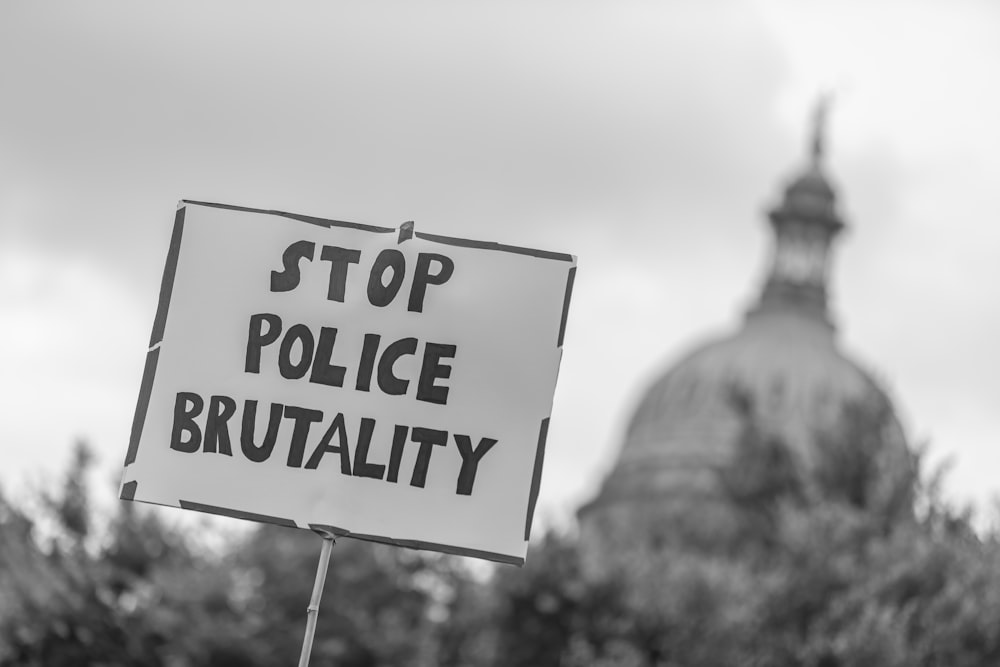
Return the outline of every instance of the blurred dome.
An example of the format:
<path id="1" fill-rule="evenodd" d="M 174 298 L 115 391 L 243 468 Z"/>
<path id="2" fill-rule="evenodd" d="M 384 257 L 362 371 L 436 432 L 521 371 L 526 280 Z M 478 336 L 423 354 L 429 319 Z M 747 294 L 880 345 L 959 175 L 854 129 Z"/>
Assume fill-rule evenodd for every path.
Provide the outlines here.
<path id="1" fill-rule="evenodd" d="M 728 337 L 701 345 L 655 379 L 640 401 L 628 425 L 616 467 L 607 478 L 595 503 L 637 500 L 683 493 L 712 491 L 717 470 L 730 460 L 742 423 L 734 401 L 748 399 L 762 425 L 783 438 L 800 464 L 808 467 L 814 462 L 811 447 L 816 430 L 836 425 L 842 408 L 849 403 L 888 400 L 885 394 L 864 371 L 837 348 L 832 326 L 795 312 L 765 311 L 750 313 L 742 329 Z"/>
<path id="2" fill-rule="evenodd" d="M 780 202 L 768 213 L 775 239 L 771 263 L 759 300 L 749 311 L 741 328 L 732 335 L 702 344 L 656 377 L 640 400 L 626 430 L 618 458 L 596 497 L 578 511 L 584 539 L 601 550 L 601 545 L 652 540 L 655 545 L 671 517 L 696 515 L 703 524 L 725 523 L 727 514 L 719 509 L 719 471 L 731 464 L 749 408 L 757 425 L 786 444 L 794 466 L 803 471 L 818 464 L 817 434 L 838 426 L 845 408 L 852 405 L 889 407 L 888 438 L 905 454 L 905 437 L 886 394 L 861 367 L 839 349 L 827 306 L 829 256 L 836 236 L 844 225 L 837 211 L 835 190 L 822 170 L 822 113 L 818 113 L 810 163 L 785 186 Z"/>

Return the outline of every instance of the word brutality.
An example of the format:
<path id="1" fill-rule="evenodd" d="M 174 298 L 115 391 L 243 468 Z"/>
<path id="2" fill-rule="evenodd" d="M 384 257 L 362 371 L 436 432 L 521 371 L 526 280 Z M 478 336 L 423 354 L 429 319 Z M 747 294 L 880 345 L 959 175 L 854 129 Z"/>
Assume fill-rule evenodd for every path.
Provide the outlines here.
<path id="1" fill-rule="evenodd" d="M 341 474 L 397 483 L 407 444 L 418 446 L 409 485 L 424 488 L 434 449 L 454 443 L 462 460 L 456 483 L 456 494 L 471 496 L 480 461 L 498 442 L 485 436 L 474 445 L 472 436 L 430 428 L 393 424 L 388 461 L 369 461 L 371 446 L 377 430 L 385 441 L 390 441 L 387 429 L 380 429 L 374 418 L 349 419 L 342 411 L 329 418 L 323 411 L 271 402 L 264 436 L 257 435 L 258 400 L 244 400 L 238 422 L 239 451 L 251 462 L 261 463 L 271 459 L 283 423 L 290 423 L 291 432 L 285 466 L 317 470 L 326 455 L 336 455 Z M 450 388 L 442 382 L 450 378 L 452 367 L 445 361 L 456 358 L 456 345 L 424 342 L 410 336 L 383 344 L 380 334 L 365 333 L 360 355 L 349 382 L 348 367 L 333 363 L 338 328 L 322 326 L 317 334 L 305 323 L 285 327 L 279 315 L 260 312 L 249 317 L 244 373 L 259 374 L 265 349 L 283 378 L 363 392 L 378 391 L 387 395 L 402 396 L 412 393 L 414 400 L 446 406 Z M 237 401 L 229 396 L 213 395 L 207 400 L 195 392 L 177 392 L 169 447 L 179 452 L 233 455 L 234 442 L 229 427 L 238 410 Z M 406 257 L 396 249 L 383 249 L 368 266 L 367 301 L 374 307 L 387 307 L 402 290 L 406 277 Z M 455 271 L 452 259 L 436 253 L 419 253 L 408 295 L 407 311 L 422 313 L 428 286 L 445 284 Z M 358 250 L 323 245 L 319 259 L 329 263 L 329 279 L 326 300 L 343 303 L 352 266 L 361 264 L 362 253 Z M 281 271 L 271 271 L 270 292 L 289 292 L 300 286 L 302 261 L 315 262 L 316 246 L 312 241 L 297 241 L 284 250 Z M 394 368 L 401 357 L 416 356 L 420 349 L 420 371 L 416 378 L 398 377 Z M 317 445 L 307 452 L 312 427 L 325 424 L 325 430 Z"/>

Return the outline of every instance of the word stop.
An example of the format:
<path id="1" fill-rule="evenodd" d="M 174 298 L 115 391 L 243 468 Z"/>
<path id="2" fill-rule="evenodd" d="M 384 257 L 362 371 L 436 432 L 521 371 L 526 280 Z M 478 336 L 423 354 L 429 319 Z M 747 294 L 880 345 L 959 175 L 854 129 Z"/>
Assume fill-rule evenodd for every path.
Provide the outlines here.
<path id="1" fill-rule="evenodd" d="M 406 260 L 404 254 L 396 249 L 388 248 L 379 252 L 368 268 L 367 297 L 372 306 L 385 307 L 394 300 L 402 288 L 406 275 Z M 454 271 L 454 261 L 447 256 L 435 253 L 419 253 L 409 291 L 407 310 L 411 312 L 422 312 L 428 285 L 442 285 L 450 279 Z M 283 270 L 270 272 L 270 292 L 287 292 L 297 288 L 301 279 L 300 263 L 304 260 L 311 262 L 315 260 L 316 246 L 314 242 L 302 240 L 293 243 L 284 250 L 282 257 Z M 360 250 L 331 246 L 323 246 L 320 253 L 320 260 L 330 263 L 327 299 L 336 302 L 344 302 L 351 265 L 360 264 L 361 254 Z"/>

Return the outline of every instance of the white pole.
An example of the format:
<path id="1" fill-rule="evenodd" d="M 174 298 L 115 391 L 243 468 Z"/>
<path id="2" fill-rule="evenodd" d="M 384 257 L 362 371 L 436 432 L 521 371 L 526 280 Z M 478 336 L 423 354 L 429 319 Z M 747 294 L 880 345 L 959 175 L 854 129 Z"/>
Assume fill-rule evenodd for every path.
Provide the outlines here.
<path id="1" fill-rule="evenodd" d="M 335 536 L 323 533 L 319 533 L 323 539 L 321 553 L 310 601 L 307 611 L 307 624 L 301 652 L 298 667 L 308 667 L 318 618 L 318 613 L 332 550 L 335 542 Z"/>

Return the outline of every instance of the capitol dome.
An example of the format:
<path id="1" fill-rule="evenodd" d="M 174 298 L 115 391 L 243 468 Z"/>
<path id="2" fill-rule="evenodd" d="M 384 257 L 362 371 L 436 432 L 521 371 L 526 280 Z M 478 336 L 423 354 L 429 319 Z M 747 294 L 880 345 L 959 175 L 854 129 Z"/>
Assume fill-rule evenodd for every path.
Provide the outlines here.
<path id="1" fill-rule="evenodd" d="M 758 420 L 770 431 L 780 434 L 802 466 L 813 464 L 811 444 L 816 430 L 836 425 L 843 405 L 889 399 L 869 375 L 839 350 L 831 326 L 793 312 L 768 311 L 751 313 L 738 333 L 697 347 L 656 379 L 643 396 L 628 425 L 617 464 L 606 480 L 601 493 L 601 501 L 635 499 L 710 488 L 714 471 L 728 461 L 743 422 L 733 403 L 738 395 L 749 399 Z"/>
<path id="2" fill-rule="evenodd" d="M 717 489 L 719 472 L 732 460 L 745 419 L 735 401 L 751 406 L 756 423 L 785 442 L 794 465 L 804 470 L 816 464 L 816 434 L 836 427 L 846 405 L 889 405 L 889 398 L 867 372 L 841 350 L 827 308 L 827 276 L 831 245 L 844 224 L 837 210 L 836 193 L 822 167 L 821 122 L 817 123 L 810 164 L 785 188 L 780 203 L 768 214 L 775 239 L 771 265 L 759 300 L 747 314 L 741 328 L 733 334 L 696 347 L 661 374 L 648 386 L 628 424 L 617 461 L 595 498 L 578 512 L 585 540 L 600 535 L 617 542 L 628 541 L 623 532 L 656 534 L 655 524 L 691 505 L 678 499 L 710 498 Z M 905 452 L 905 437 L 890 407 L 890 438 Z"/>

